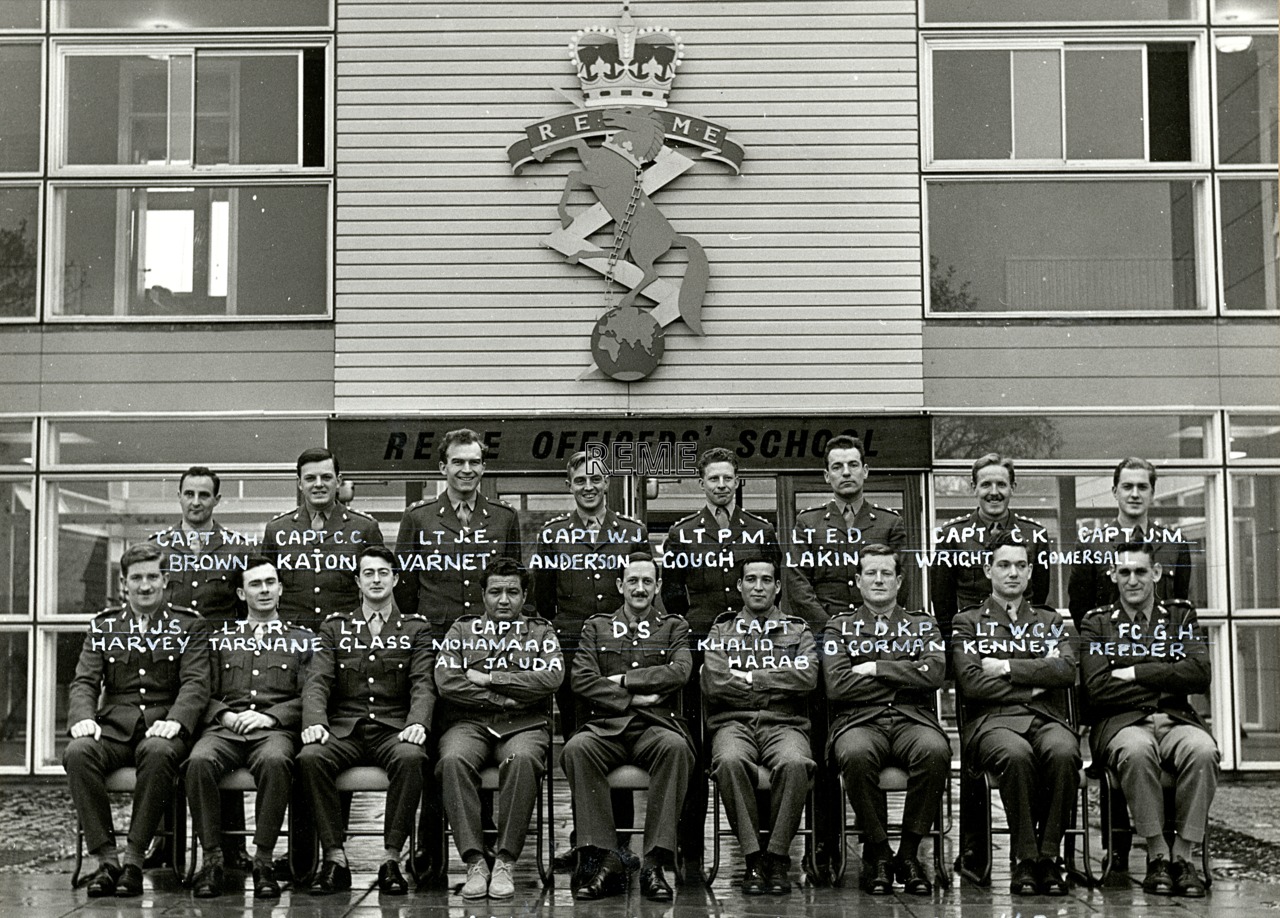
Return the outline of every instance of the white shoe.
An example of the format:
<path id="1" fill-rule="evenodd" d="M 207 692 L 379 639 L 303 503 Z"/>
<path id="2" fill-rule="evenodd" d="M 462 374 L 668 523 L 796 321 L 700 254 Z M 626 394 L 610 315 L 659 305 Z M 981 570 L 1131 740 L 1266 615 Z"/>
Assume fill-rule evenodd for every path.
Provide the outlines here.
<path id="1" fill-rule="evenodd" d="M 464 899 L 474 899 L 485 898 L 488 894 L 490 870 L 482 857 L 475 863 L 468 866 L 467 873 L 467 879 L 462 888 L 461 894 Z"/>
<path id="2" fill-rule="evenodd" d="M 515 890 L 512 875 L 513 864 L 503 858 L 498 858 L 494 865 L 488 891 L 489 898 L 502 899 L 513 898 Z"/>

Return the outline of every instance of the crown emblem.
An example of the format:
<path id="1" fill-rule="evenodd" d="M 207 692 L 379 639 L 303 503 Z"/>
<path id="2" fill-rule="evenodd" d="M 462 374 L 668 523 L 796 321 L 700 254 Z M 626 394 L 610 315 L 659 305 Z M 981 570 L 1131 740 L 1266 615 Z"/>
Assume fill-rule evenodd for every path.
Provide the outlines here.
<path id="1" fill-rule="evenodd" d="M 587 108 L 623 105 L 642 105 L 664 108 L 683 52 L 683 45 L 675 33 L 663 27 L 639 28 L 631 18 L 629 0 L 624 0 L 622 14 L 616 27 L 594 27 L 578 31 L 569 45 L 571 61 L 576 68 Z"/>

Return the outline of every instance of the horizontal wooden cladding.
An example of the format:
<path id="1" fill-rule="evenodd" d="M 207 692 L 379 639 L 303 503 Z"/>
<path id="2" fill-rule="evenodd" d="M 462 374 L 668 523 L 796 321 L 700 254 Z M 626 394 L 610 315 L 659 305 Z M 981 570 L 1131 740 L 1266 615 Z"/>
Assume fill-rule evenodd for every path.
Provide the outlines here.
<path id="1" fill-rule="evenodd" d="M 721 0 L 717 2 L 700 3 L 698 9 L 707 17 L 737 15 L 760 17 L 775 15 L 784 7 L 789 15 L 826 15 L 850 6 L 850 2 L 832 2 L 828 0 L 788 0 L 784 5 L 772 0 Z M 348 19 L 358 21 L 402 18 L 411 7 L 403 0 L 340 0 L 338 7 L 338 22 L 345 24 Z M 487 18 L 503 21 L 528 14 L 537 5 L 536 1 L 499 3 L 486 0 L 456 0 L 445 7 L 453 13 L 465 12 L 470 19 L 482 20 Z M 602 13 L 600 0 L 556 0 L 553 14 L 568 22 L 576 22 L 576 17 L 606 17 L 598 21 L 584 21 L 582 25 L 608 25 L 610 10 L 616 14 L 616 4 Z M 864 15 L 882 14 L 905 15 L 914 6 L 901 0 L 857 0 L 857 10 Z M 644 5 L 645 17 L 655 25 L 662 16 L 671 19 L 680 15 L 691 5 L 683 0 L 668 0 L 661 2 L 646 1 Z M 434 4 L 432 8 L 441 8 L 441 4 Z M 544 20 L 541 29 L 546 29 Z"/>

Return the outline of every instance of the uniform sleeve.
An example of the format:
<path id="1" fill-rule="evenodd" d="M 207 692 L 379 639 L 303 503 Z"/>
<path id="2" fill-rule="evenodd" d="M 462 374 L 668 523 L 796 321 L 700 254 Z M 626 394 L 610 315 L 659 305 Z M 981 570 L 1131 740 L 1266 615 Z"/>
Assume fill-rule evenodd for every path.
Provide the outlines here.
<path id="1" fill-rule="evenodd" d="M 852 656 L 846 645 L 851 636 L 844 633 L 839 626 L 842 616 L 829 621 L 823 632 L 822 674 L 827 698 L 833 702 L 847 704 L 866 700 L 866 690 L 876 688 L 877 682 L 873 676 L 854 673 Z"/>
<path id="2" fill-rule="evenodd" d="M 815 572 L 812 565 L 802 565 L 800 561 L 806 549 L 805 545 L 797 541 L 797 531 L 802 529 L 799 521 L 785 541 L 784 568 L 784 586 L 788 612 L 803 619 L 815 628 L 824 625 L 827 619 L 826 613 L 817 597 L 814 585 Z"/>
<path id="3" fill-rule="evenodd" d="M 410 667 L 410 690 L 409 709 L 405 721 L 406 725 L 419 724 L 431 731 L 436 696 L 433 674 L 435 660 L 435 652 L 433 646 L 433 628 L 427 621 L 421 620 L 421 627 L 416 630 L 412 643 Z"/>
<path id="4" fill-rule="evenodd" d="M 263 712 L 276 720 L 279 728 L 296 732 L 300 730 L 302 717 L 302 699 L 301 695 L 307 673 L 313 656 L 314 636 L 311 632 L 304 629 L 295 633 L 296 640 L 307 640 L 308 645 L 306 649 L 295 654 L 295 690 L 293 695 L 268 708 Z"/>
<path id="5" fill-rule="evenodd" d="M 707 640 L 703 663 L 700 674 L 700 684 L 703 697 L 710 705 L 732 709 L 748 709 L 752 700 L 752 689 L 744 680 L 732 677 L 724 644 L 728 630 L 724 624 L 718 623 L 713 625 Z"/>
<path id="6" fill-rule="evenodd" d="M 626 711 L 631 701 L 631 692 L 602 674 L 599 660 L 600 652 L 601 630 L 597 620 L 588 620 L 583 627 L 578 652 L 574 655 L 573 668 L 570 676 L 573 693 L 592 703 L 620 714 Z"/>
<path id="7" fill-rule="evenodd" d="M 543 626 L 530 638 L 538 640 L 540 657 L 549 661 L 546 669 L 536 670 L 510 669 L 493 671 L 491 687 L 494 692 L 523 707 L 534 704 L 547 698 L 557 690 L 565 677 L 563 656 L 557 637 L 551 628 Z"/>
<path id="8" fill-rule="evenodd" d="M 795 651 L 793 666 L 773 669 L 756 669 L 752 671 L 752 681 L 750 685 L 758 702 L 762 705 L 772 696 L 806 695 L 813 691 L 817 684 L 819 669 L 816 645 L 812 630 L 806 625 L 798 625 L 801 629 Z M 792 627 L 797 627 L 793 621 Z"/>
<path id="9" fill-rule="evenodd" d="M 1003 676 L 989 675 L 983 670 L 982 663 L 983 656 L 978 652 L 977 621 L 974 613 L 962 613 L 955 618 L 952 654 L 957 683 L 965 696 L 970 699 L 1016 703 L 1026 703 L 1032 699 L 1031 687 L 1016 684 Z"/>
<path id="10" fill-rule="evenodd" d="M 923 651 L 916 660 L 878 660 L 875 678 L 893 687 L 928 689 L 939 689 L 944 681 L 946 654 L 946 646 L 936 623 L 928 619 L 917 619 L 914 623 L 916 632 L 924 643 Z"/>
<path id="11" fill-rule="evenodd" d="M 318 636 L 318 643 L 307 672 L 303 690 L 302 726 L 304 730 L 309 726 L 319 725 L 329 729 L 328 710 L 330 696 L 336 676 L 336 624 L 327 621 L 321 624 Z"/>
<path id="12" fill-rule="evenodd" d="M 91 623 L 89 631 L 85 637 L 68 694 L 68 728 L 79 721 L 95 718 L 104 675 L 104 665 L 102 652 L 93 647 L 94 639 L 102 639 L 102 635 L 94 629 L 96 623 Z"/>
<path id="13" fill-rule="evenodd" d="M 1100 615 L 1086 615 L 1080 627 L 1080 643 L 1081 649 L 1080 666 L 1084 691 L 1091 706 L 1109 706 L 1118 702 L 1117 694 L 1122 695 L 1124 687 L 1129 684 L 1112 677 L 1110 657 L 1107 652 L 1106 616 Z"/>
<path id="14" fill-rule="evenodd" d="M 692 657 L 688 643 L 689 627 L 684 618 L 677 617 L 663 621 L 668 623 L 666 645 L 669 652 L 667 662 L 651 666 L 637 668 L 627 672 L 625 678 L 625 690 L 633 695 L 648 694 L 666 695 L 679 689 L 687 683 L 692 673 Z"/>
<path id="15" fill-rule="evenodd" d="M 439 698 L 457 707 L 488 711 L 501 710 L 508 706 L 504 698 L 491 690 L 471 682 L 466 676 L 467 668 L 466 661 L 461 649 L 466 635 L 466 624 L 460 620 L 450 627 L 434 662 L 434 680 Z"/>
<path id="16" fill-rule="evenodd" d="M 1211 679 L 1211 666 L 1208 643 L 1194 609 L 1188 608 L 1177 633 L 1169 635 L 1168 642 L 1180 645 L 1181 655 L 1171 649 L 1172 659 L 1135 664 L 1135 681 L 1140 685 L 1167 693 L 1190 694 L 1202 693 L 1209 690 Z"/>
<path id="17" fill-rule="evenodd" d="M 166 719 L 179 722 L 189 735 L 194 735 L 208 703 L 211 687 L 211 674 L 208 635 L 203 622 L 197 620 L 190 623 L 184 631 L 190 641 L 179 657 L 179 687 L 174 703 L 169 709 Z"/>
<path id="18" fill-rule="evenodd" d="M 1029 659 L 1011 659 L 1009 678 L 1016 685 L 1046 688 L 1065 688 L 1075 685 L 1077 674 L 1075 642 L 1065 636 L 1054 644 L 1057 651 L 1057 656 L 1048 656 L 1049 650 L 1045 649 L 1045 656 Z M 1062 628 L 1063 622 L 1056 613 L 1050 627 Z"/>

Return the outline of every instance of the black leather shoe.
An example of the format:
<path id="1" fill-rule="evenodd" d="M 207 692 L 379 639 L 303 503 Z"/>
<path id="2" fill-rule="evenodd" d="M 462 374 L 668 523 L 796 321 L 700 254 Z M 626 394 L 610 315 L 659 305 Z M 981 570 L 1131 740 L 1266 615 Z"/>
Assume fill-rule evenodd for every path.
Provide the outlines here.
<path id="1" fill-rule="evenodd" d="M 574 892 L 575 899 L 594 900 L 620 894 L 626 891 L 628 884 L 628 872 L 615 852 L 610 851 L 605 854 L 593 874 L 580 886 Z"/>
<path id="2" fill-rule="evenodd" d="M 888 895 L 892 893 L 893 882 L 892 878 L 893 874 L 891 862 L 888 858 L 878 858 L 872 862 L 864 861 L 860 878 L 860 885 L 863 891 L 870 895 Z"/>
<path id="3" fill-rule="evenodd" d="M 91 898 L 111 897 L 115 894 L 117 883 L 121 873 L 121 868 L 115 865 L 104 863 L 88 877 L 86 884 L 87 895 Z"/>
<path id="4" fill-rule="evenodd" d="M 767 891 L 772 895 L 785 895 L 790 893 L 792 888 L 789 875 L 790 867 L 790 857 L 766 852 L 763 854 L 764 860 L 764 874 Z"/>
<path id="5" fill-rule="evenodd" d="M 403 875 L 398 864 L 395 860 L 387 860 L 380 866 L 378 875 L 377 886 L 381 893 L 395 896 L 406 895 L 408 891 L 408 884 Z"/>
<path id="6" fill-rule="evenodd" d="M 311 889 L 311 895 L 328 895 L 337 892 L 350 890 L 352 882 L 351 873 L 349 867 L 340 865 L 332 861 L 324 861 Z"/>
<path id="7" fill-rule="evenodd" d="M 253 860 L 245 848 L 223 849 L 223 865 L 225 870 L 235 870 L 249 872 L 253 867 Z"/>
<path id="8" fill-rule="evenodd" d="M 420 885 L 427 884 L 434 878 L 438 871 L 438 866 L 431 852 L 424 849 L 417 849 L 405 860 L 405 869 L 416 877 Z"/>
<path id="9" fill-rule="evenodd" d="M 255 865 L 252 869 L 252 874 L 255 898 L 279 898 L 281 894 L 281 887 L 275 876 L 274 866 L 259 866 Z"/>
<path id="10" fill-rule="evenodd" d="M 564 852 L 555 856 L 552 861 L 552 867 L 555 872 L 562 873 L 572 871 L 577 865 L 578 848 L 570 848 Z"/>
<path id="11" fill-rule="evenodd" d="M 1052 858 L 1042 857 L 1037 863 L 1037 886 L 1039 894 L 1056 897 L 1068 895 L 1068 884 L 1056 860 Z"/>
<path id="12" fill-rule="evenodd" d="M 143 875 L 141 866 L 133 864 L 128 864 L 123 866 L 115 887 L 115 897 L 131 897 L 140 896 L 143 891 Z"/>
<path id="13" fill-rule="evenodd" d="M 1207 890 L 1205 880 L 1201 878 L 1195 865 L 1183 858 L 1177 858 L 1173 865 L 1172 872 L 1174 876 L 1173 889 L 1173 895 L 1191 898 L 1202 898 L 1206 896 Z"/>
<path id="14" fill-rule="evenodd" d="M 746 864 L 741 887 L 744 894 L 749 895 L 763 895 L 766 890 L 766 882 L 763 867 L 763 860 L 765 856 L 763 852 L 757 852 L 747 857 Z"/>
<path id="15" fill-rule="evenodd" d="M 1169 861 L 1163 857 L 1158 857 L 1148 862 L 1147 872 L 1142 884 L 1143 890 L 1149 894 L 1163 896 L 1172 896 L 1174 892 L 1174 881 Z"/>
<path id="16" fill-rule="evenodd" d="M 932 894 L 933 886 L 923 865 L 915 856 L 900 856 L 895 859 L 894 866 L 894 873 L 897 881 L 901 883 L 908 894 L 923 896 L 928 896 Z"/>
<path id="17" fill-rule="evenodd" d="M 1013 871 L 1010 886 L 1010 890 L 1013 895 L 1030 896 L 1038 894 L 1039 888 L 1037 872 L 1037 861 L 1030 859 L 1025 859 L 1018 862 Z"/>
<path id="18" fill-rule="evenodd" d="M 193 895 L 197 898 L 216 898 L 222 894 L 224 882 L 224 868 L 222 864 L 205 864 L 193 880 Z"/>
<path id="19" fill-rule="evenodd" d="M 294 880 L 289 855 L 274 859 L 272 866 L 273 878 L 277 883 L 290 882 Z"/>
<path id="20" fill-rule="evenodd" d="M 671 902 L 674 898 L 674 891 L 665 876 L 663 867 L 659 865 L 642 868 L 640 875 L 640 889 L 643 896 L 650 901 L 661 902 Z"/>

